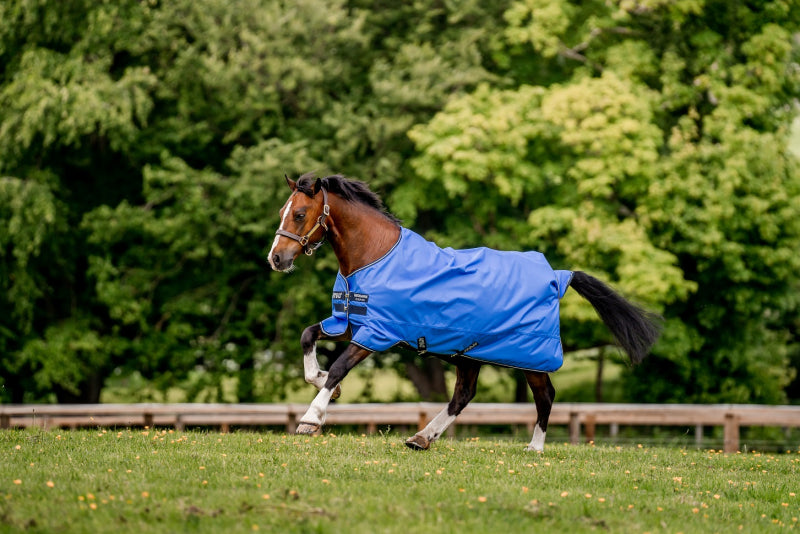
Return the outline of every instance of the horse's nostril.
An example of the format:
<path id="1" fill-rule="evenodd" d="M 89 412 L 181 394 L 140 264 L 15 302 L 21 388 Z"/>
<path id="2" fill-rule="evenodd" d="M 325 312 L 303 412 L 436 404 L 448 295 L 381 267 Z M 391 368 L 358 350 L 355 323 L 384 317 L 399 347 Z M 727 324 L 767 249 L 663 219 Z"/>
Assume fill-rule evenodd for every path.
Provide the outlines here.
<path id="1" fill-rule="evenodd" d="M 273 257 L 273 263 L 276 267 L 277 266 L 280 264 L 281 259 L 279 255 L 277 254 L 276 253 Z"/>

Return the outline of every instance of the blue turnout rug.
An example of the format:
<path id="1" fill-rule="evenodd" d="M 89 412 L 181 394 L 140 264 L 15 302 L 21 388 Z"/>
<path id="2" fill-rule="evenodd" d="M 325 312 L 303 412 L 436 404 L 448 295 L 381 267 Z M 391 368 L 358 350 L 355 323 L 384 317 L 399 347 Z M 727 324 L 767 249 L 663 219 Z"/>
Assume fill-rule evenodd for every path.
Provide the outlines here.
<path id="1" fill-rule="evenodd" d="M 554 271 L 540 252 L 503 252 L 485 248 L 461 250 L 444 249 L 403 227 L 399 240 L 385 256 L 345 277 L 338 273 L 332 294 L 332 315 L 320 324 L 327 335 L 341 335 L 350 325 L 353 343 L 372 351 L 384 351 L 398 344 L 406 344 L 417 351 L 443 355 L 460 355 L 488 363 L 527 370 L 551 372 L 560 368 L 563 362 L 559 323 L 559 300 L 564 296 L 572 277 L 572 271 Z"/>

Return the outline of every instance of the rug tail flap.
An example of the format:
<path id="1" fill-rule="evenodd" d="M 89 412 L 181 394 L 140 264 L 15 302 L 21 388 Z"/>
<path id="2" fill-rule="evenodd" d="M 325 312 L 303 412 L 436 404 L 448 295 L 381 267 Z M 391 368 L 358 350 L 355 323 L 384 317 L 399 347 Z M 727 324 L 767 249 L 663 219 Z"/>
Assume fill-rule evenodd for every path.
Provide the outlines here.
<path id="1" fill-rule="evenodd" d="M 573 275 L 573 271 L 561 270 L 554 271 L 556 280 L 558 287 L 558 297 L 559 299 L 563 298 L 571 282 Z"/>

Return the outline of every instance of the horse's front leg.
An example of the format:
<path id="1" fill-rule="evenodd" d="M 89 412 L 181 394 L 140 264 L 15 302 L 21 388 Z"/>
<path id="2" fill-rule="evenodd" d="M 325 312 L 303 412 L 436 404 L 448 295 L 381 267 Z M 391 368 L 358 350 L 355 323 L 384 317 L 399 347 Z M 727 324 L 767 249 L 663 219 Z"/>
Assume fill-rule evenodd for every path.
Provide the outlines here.
<path id="1" fill-rule="evenodd" d="M 320 429 L 325 420 L 328 405 L 341 381 L 353 367 L 370 355 L 371 351 L 358 346 L 351 344 L 333 364 L 328 372 L 325 383 L 302 418 L 295 433 L 302 434 L 313 434 Z"/>
<path id="2" fill-rule="evenodd" d="M 317 341 L 321 339 L 330 339 L 339 340 L 343 338 L 346 339 L 346 334 L 335 338 L 326 336 L 322 330 L 321 325 L 318 323 L 305 328 L 301 337 L 301 345 L 303 353 L 304 371 L 304 377 L 306 382 L 312 384 L 319 390 L 324 387 L 329 373 L 321 370 L 317 357 L 316 348 Z M 341 389 L 338 384 L 332 394 L 332 399 L 338 398 L 341 393 Z"/>

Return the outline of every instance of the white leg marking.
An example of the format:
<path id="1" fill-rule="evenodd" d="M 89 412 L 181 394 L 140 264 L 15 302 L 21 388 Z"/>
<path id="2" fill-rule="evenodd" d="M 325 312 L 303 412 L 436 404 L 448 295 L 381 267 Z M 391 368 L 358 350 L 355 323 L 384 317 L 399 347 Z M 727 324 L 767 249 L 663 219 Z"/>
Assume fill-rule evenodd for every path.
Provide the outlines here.
<path id="1" fill-rule="evenodd" d="M 546 434 L 544 430 L 543 431 L 537 422 L 534 431 L 533 436 L 531 441 L 527 447 L 526 450 L 541 452 L 543 451 Z"/>
<path id="2" fill-rule="evenodd" d="M 274 270 L 278 270 L 273 262 L 273 252 L 277 246 L 281 236 L 276 235 L 272 246 L 268 255 L 268 260 L 271 266 Z M 283 229 L 286 220 L 291 210 L 292 202 L 293 201 L 289 200 L 285 208 L 284 212 L 279 229 Z"/>
<path id="3" fill-rule="evenodd" d="M 325 420 L 326 416 L 327 407 L 330 401 L 332 393 L 329 389 L 323 387 L 312 402 L 307 411 L 301 419 L 302 422 L 322 426 Z"/>
<path id="4" fill-rule="evenodd" d="M 455 420 L 457 416 L 448 414 L 448 409 L 446 407 L 438 413 L 418 435 L 421 435 L 433 443 Z"/>
<path id="5" fill-rule="evenodd" d="M 314 344 L 311 351 L 304 355 L 304 377 L 306 382 L 314 385 L 319 391 L 323 388 L 327 379 L 328 373 L 321 371 L 316 355 L 316 344 Z"/>

